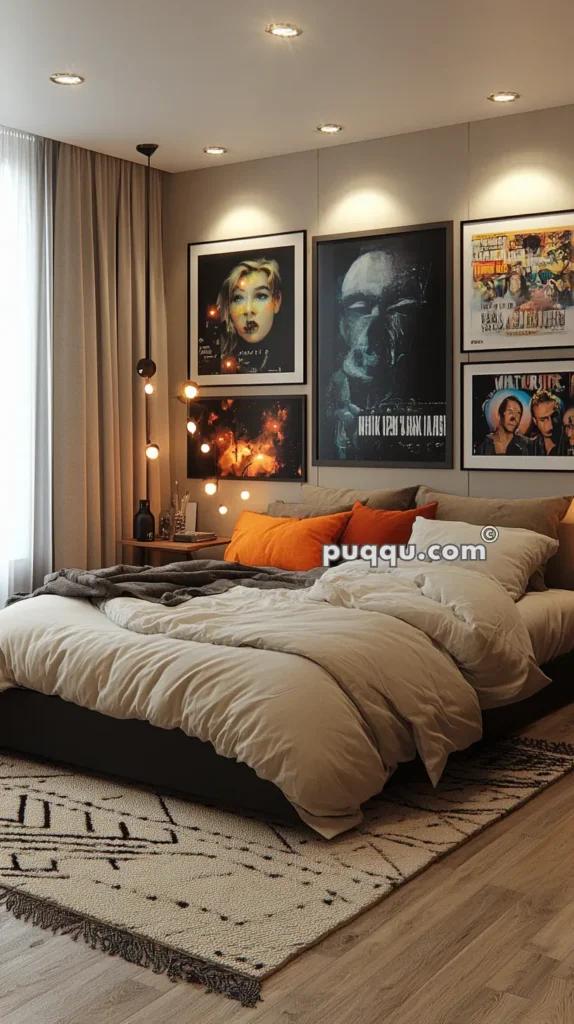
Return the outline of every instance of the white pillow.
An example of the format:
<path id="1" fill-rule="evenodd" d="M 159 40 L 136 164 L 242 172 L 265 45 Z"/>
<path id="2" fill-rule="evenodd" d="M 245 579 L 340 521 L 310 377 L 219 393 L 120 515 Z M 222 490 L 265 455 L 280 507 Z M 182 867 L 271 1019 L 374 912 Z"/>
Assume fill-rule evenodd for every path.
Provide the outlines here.
<path id="1" fill-rule="evenodd" d="M 417 549 L 417 555 L 421 552 L 427 552 L 430 545 L 437 544 L 443 546 L 450 544 L 460 546 L 464 544 L 483 545 L 486 551 L 486 560 L 456 558 L 452 560 L 441 559 L 437 561 L 415 559 L 412 561 L 397 559 L 397 568 L 416 568 L 417 564 L 421 566 L 437 565 L 442 567 L 453 565 L 493 577 L 506 589 L 515 602 L 524 594 L 532 573 L 543 565 L 558 550 L 558 541 L 526 529 L 503 527 L 496 528 L 499 537 L 489 544 L 482 536 L 482 531 L 490 528 L 461 522 L 430 520 L 423 517 L 416 517 L 409 543 Z"/>

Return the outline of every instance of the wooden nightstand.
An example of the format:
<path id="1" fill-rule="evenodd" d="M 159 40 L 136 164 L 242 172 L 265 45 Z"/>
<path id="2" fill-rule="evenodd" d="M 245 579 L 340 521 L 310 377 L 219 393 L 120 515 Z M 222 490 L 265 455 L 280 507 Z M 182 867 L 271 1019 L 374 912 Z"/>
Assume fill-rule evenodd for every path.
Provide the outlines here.
<path id="1" fill-rule="evenodd" d="M 123 539 L 120 543 L 122 556 L 121 561 L 125 564 L 143 565 L 147 563 L 146 550 L 152 554 L 150 561 L 154 564 L 161 564 L 164 554 L 185 556 L 186 560 L 193 560 L 194 553 L 216 547 L 229 544 L 231 538 L 223 537 L 218 537 L 213 540 L 193 543 L 185 543 L 163 540 L 158 538 L 153 541 L 145 542 L 129 539 Z M 132 549 L 132 561 L 125 562 L 123 555 L 126 549 Z M 156 557 L 152 556 L 157 553 Z"/>

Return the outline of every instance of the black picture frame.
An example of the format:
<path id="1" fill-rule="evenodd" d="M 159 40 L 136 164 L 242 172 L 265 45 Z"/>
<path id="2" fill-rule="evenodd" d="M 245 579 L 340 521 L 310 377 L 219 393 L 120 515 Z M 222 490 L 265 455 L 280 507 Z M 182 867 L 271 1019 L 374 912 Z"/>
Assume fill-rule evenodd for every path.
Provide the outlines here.
<path id="1" fill-rule="evenodd" d="M 574 210 L 564 209 L 514 215 L 504 217 L 471 219 L 462 221 L 460 227 L 460 352 L 464 354 L 483 352 L 490 352 L 494 361 L 497 353 L 520 352 L 543 349 L 557 349 L 574 347 L 574 303 L 569 307 L 571 311 L 572 333 L 565 336 L 564 341 L 557 341 L 558 332 L 550 332 L 543 334 L 534 334 L 516 333 L 514 344 L 488 344 L 484 339 L 472 338 L 472 312 L 469 308 L 470 298 L 469 294 L 470 276 L 468 272 L 469 254 L 467 233 L 471 233 L 472 229 L 482 225 L 499 226 L 499 231 L 503 233 L 506 227 L 516 229 L 519 224 L 524 224 L 523 230 L 533 233 L 559 227 L 548 223 L 548 219 L 557 218 L 570 220 L 574 233 Z M 490 276 L 497 277 L 504 276 L 501 269 Z"/>
<path id="2" fill-rule="evenodd" d="M 307 482 L 307 398 L 306 394 L 272 395 L 248 394 L 250 395 L 216 397 L 204 396 L 188 404 L 188 417 L 198 422 L 197 434 L 187 436 L 187 475 L 189 479 L 212 479 L 241 482 Z M 222 465 L 222 453 L 231 448 L 223 431 L 220 436 L 226 439 L 219 446 L 217 440 L 217 427 L 207 422 L 213 412 L 228 421 L 222 430 L 229 429 L 231 408 L 244 417 L 244 421 L 257 422 L 252 437 L 235 437 L 235 447 L 242 440 L 256 448 L 250 461 L 247 452 L 243 457 L 245 464 L 242 472 L 227 473 Z M 263 454 L 263 470 L 268 469 L 268 458 L 285 459 L 284 465 L 272 472 L 249 472 L 249 467 Z M 206 442 L 212 445 L 212 450 L 204 455 L 200 452 L 200 445 Z M 293 422 L 294 435 L 290 438 L 284 427 Z M 288 410 L 285 419 L 281 415 L 281 410 Z M 267 422 L 262 418 L 267 411 L 269 415 Z M 275 430 L 275 415 L 280 428 Z M 236 451 L 235 458 L 242 454 Z M 225 461 L 229 464 L 229 454 Z"/>
<path id="3" fill-rule="evenodd" d="M 494 455 L 477 454 L 472 451 L 475 440 L 473 426 L 473 403 L 472 379 L 477 376 L 505 376 L 571 374 L 571 389 L 574 389 L 574 358 L 554 358 L 544 359 L 529 359 L 487 362 L 481 361 L 461 363 L 460 396 L 460 468 L 465 471 L 482 472 L 574 472 L 574 458 L 563 454 L 542 456 L 534 454 L 518 455 Z M 492 392 L 520 392 L 522 388 L 508 382 L 504 387 L 496 388 L 493 380 Z M 569 407 L 574 407 L 574 390 L 571 390 L 572 398 L 568 397 Z M 560 439 L 557 444 L 562 445 L 564 441 Z M 521 399 L 524 408 L 527 403 Z"/>
<path id="4" fill-rule="evenodd" d="M 313 391 L 314 400 L 312 427 L 312 464 L 317 466 L 344 467 L 434 469 L 453 469 L 453 221 L 442 221 L 405 226 L 316 236 L 312 238 L 312 316 L 313 322 L 312 343 Z M 441 356 L 444 362 L 444 375 L 440 375 L 444 383 L 444 414 L 446 418 L 446 432 L 441 458 L 420 459 L 384 458 L 330 458 L 322 454 L 320 440 L 320 422 L 323 409 L 322 382 L 319 372 L 320 349 L 322 344 L 320 332 L 319 292 L 321 285 L 319 274 L 319 250 L 321 246 L 351 241 L 364 244 L 366 252 L 377 239 L 433 231 L 442 234 L 441 262 L 444 261 L 440 272 L 443 282 L 442 301 L 444 309 L 444 321 L 440 330 L 440 342 Z"/>
<path id="5" fill-rule="evenodd" d="M 198 383 L 202 389 L 240 386 L 265 387 L 281 385 L 301 385 L 306 383 L 307 345 L 307 230 L 294 230 L 247 237 L 188 243 L 187 248 L 187 376 Z M 278 250 L 293 248 L 293 265 L 292 269 L 293 287 L 293 370 L 285 371 L 267 370 L 263 372 L 225 372 L 205 374 L 200 372 L 200 358 L 198 348 L 200 339 L 199 324 L 199 307 L 206 298 L 199 295 L 199 260 L 203 257 L 227 257 L 228 268 L 255 253 L 270 249 Z M 211 302 L 216 303 L 217 288 L 210 295 Z"/>

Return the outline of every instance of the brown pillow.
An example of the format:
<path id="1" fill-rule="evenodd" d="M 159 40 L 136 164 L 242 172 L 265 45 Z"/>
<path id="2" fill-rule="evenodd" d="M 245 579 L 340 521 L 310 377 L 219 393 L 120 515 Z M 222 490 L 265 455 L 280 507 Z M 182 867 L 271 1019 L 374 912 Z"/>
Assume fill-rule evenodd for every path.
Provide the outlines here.
<path id="1" fill-rule="evenodd" d="M 371 508 L 379 510 L 402 511 L 415 507 L 414 501 L 417 490 L 417 486 L 379 490 L 364 490 L 331 488 L 304 484 L 301 491 L 302 502 L 306 505 L 319 506 L 330 506 L 343 504 L 351 508 L 356 501 L 361 501 Z"/>
<path id="2" fill-rule="evenodd" d="M 473 524 L 526 529 L 553 538 L 559 538 L 559 524 L 568 511 L 573 498 L 566 496 L 522 499 L 477 498 L 436 492 L 425 486 L 419 486 L 416 497 L 417 507 L 435 501 L 439 502 L 435 519 L 445 521 L 459 521 Z M 549 560 L 545 576 L 547 584 L 557 586 L 556 579 L 562 579 L 560 586 L 574 589 L 574 562 L 570 561 L 569 567 L 564 571 L 564 562 L 567 548 L 562 542 L 562 529 L 560 533 L 561 546 L 556 554 Z M 531 579 L 529 589 L 545 589 L 542 571 L 538 570 Z"/>
<path id="3" fill-rule="evenodd" d="M 341 504 L 333 505 L 329 504 L 319 505 L 307 505 L 303 503 L 289 503 L 278 500 L 269 504 L 267 510 L 267 515 L 273 517 L 305 519 L 345 512 L 352 510 L 352 504 Z"/>

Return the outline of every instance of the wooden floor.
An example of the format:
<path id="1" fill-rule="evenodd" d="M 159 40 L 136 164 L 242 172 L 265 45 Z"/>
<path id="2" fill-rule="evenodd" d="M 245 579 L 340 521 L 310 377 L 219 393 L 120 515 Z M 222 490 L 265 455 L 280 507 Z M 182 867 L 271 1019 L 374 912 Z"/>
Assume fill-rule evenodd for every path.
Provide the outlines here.
<path id="1" fill-rule="evenodd" d="M 149 971 L 93 951 L 81 943 L 39 931 L 0 911 L 0 1024 L 245 1024 L 442 1024 L 574 1024 L 574 772 L 504 820 L 496 824 L 404 886 L 387 899 L 298 958 L 263 984 L 264 1000 L 254 1011 L 185 983 L 173 984 Z M 574 704 L 550 711 L 551 704 L 535 703 L 536 715 L 545 714 L 527 733 L 574 743 Z M 505 718 L 493 719 L 489 728 L 496 732 Z"/>

